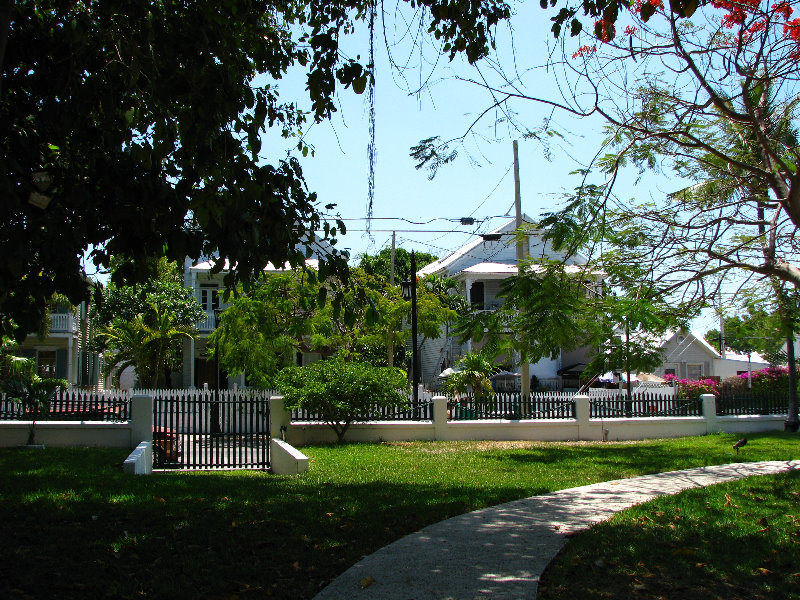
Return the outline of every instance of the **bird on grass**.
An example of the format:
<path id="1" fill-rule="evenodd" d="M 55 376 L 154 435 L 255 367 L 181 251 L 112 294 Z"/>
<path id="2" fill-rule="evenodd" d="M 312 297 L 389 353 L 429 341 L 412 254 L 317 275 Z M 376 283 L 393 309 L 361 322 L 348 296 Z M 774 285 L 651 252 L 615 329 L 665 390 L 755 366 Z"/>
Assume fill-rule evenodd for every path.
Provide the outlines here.
<path id="1" fill-rule="evenodd" d="M 733 447 L 737 454 L 738 454 L 740 448 L 741 448 L 746 445 L 748 440 L 745 438 L 743 438 L 739 440 L 733 445 Z"/>

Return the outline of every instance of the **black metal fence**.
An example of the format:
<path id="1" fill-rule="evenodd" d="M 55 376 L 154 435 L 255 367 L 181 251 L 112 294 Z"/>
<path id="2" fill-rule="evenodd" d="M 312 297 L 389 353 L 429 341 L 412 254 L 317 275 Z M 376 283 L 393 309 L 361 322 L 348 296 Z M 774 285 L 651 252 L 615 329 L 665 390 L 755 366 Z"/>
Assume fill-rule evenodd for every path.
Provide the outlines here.
<path id="1" fill-rule="evenodd" d="M 384 407 L 375 405 L 368 410 L 358 415 L 356 420 L 360 422 L 373 421 L 427 421 L 433 419 L 433 403 L 431 397 L 422 397 L 415 408 L 410 400 L 406 406 L 396 407 Z M 291 410 L 291 420 L 301 422 L 327 422 L 323 415 L 303 408 Z"/>
<path id="2" fill-rule="evenodd" d="M 627 418 L 692 416 L 702 416 L 702 402 L 698 399 L 687 399 L 677 398 L 673 395 L 653 392 L 641 392 L 632 394 L 630 400 L 624 391 L 619 394 L 592 398 L 590 402 L 590 418 Z"/>
<path id="3" fill-rule="evenodd" d="M 153 434 L 154 468 L 181 469 L 242 468 L 269 469 L 270 421 L 268 393 L 240 390 L 158 390 L 146 392 L 154 396 L 154 421 Z"/>
<path id="4" fill-rule="evenodd" d="M 717 416 L 755 415 L 784 415 L 788 413 L 788 407 L 789 397 L 788 390 L 782 391 L 755 392 L 744 390 L 730 391 L 723 388 L 720 396 L 717 400 Z"/>
<path id="5" fill-rule="evenodd" d="M 472 394 L 462 394 L 448 400 L 448 405 L 450 413 L 449 418 L 454 421 L 467 420 L 479 420 L 502 419 L 510 420 L 529 419 L 575 419 L 575 409 L 574 394 L 559 392 L 551 392 L 531 393 L 524 402 L 520 393 L 511 393 L 497 393 L 491 396 L 476 397 Z"/>
<path id="6" fill-rule="evenodd" d="M 123 391 L 113 391 L 101 392 L 77 390 L 60 391 L 50 404 L 46 412 L 38 416 L 38 420 L 45 421 L 65 420 L 76 421 L 98 421 L 121 422 L 129 420 L 130 414 L 130 395 Z M 21 403 L 4 395 L 0 395 L 0 420 L 31 420 L 31 414 L 26 411 Z"/>

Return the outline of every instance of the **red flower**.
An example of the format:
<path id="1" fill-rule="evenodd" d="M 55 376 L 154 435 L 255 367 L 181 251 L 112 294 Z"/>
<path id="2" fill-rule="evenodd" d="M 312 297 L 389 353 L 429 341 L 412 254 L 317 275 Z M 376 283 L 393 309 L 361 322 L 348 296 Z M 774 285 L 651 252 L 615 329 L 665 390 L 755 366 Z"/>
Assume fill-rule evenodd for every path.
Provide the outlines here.
<path id="1" fill-rule="evenodd" d="M 793 8 L 785 0 L 776 4 L 773 4 L 771 8 L 775 11 L 775 13 L 781 16 L 787 21 L 793 12 Z"/>
<path id="2" fill-rule="evenodd" d="M 784 24 L 784 31 L 785 35 L 796 42 L 800 43 L 800 18 L 795 18 L 795 19 L 788 21 Z"/>
<path id="3" fill-rule="evenodd" d="M 587 55 L 592 54 L 596 52 L 596 46 L 592 46 L 584 45 L 579 48 L 574 54 L 573 52 L 572 58 L 575 59 Z"/>

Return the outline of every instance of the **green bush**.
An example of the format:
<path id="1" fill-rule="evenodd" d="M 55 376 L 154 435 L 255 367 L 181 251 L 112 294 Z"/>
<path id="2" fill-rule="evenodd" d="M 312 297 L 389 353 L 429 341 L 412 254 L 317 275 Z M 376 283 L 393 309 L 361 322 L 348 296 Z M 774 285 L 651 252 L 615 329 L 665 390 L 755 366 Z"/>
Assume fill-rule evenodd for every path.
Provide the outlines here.
<path id="1" fill-rule="evenodd" d="M 342 440 L 351 423 L 371 420 L 380 414 L 381 408 L 408 407 L 407 386 L 407 375 L 402 369 L 387 367 L 375 367 L 366 363 L 346 361 L 338 356 L 303 367 L 288 367 L 281 370 L 276 379 L 276 386 L 284 396 L 285 407 L 291 410 L 304 409 L 320 416 L 336 433 L 338 441 Z"/>

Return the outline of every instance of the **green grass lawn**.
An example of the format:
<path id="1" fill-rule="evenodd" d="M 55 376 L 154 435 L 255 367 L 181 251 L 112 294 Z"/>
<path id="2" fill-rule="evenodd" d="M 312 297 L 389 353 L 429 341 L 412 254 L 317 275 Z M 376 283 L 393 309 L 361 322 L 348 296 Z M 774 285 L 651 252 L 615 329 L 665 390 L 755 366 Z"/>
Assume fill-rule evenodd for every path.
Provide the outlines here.
<path id="1" fill-rule="evenodd" d="M 642 600 L 689 598 L 693 600 L 800 600 L 800 474 L 794 472 L 771 477 L 759 477 L 687 491 L 678 495 L 659 499 L 617 514 L 614 518 L 574 537 L 543 574 L 539 600 L 631 598 Z"/>
<path id="2" fill-rule="evenodd" d="M 330 580 L 365 555 L 423 526 L 461 513 L 523 497 L 609 479 L 739 460 L 778 460 L 800 458 L 800 436 L 777 434 L 751 436 L 749 445 L 736 457 L 731 447 L 737 436 L 725 435 L 631 443 L 428 442 L 310 446 L 303 449 L 311 458 L 311 470 L 303 476 L 272 476 L 261 472 L 169 473 L 145 477 L 125 476 L 119 468 L 127 452 L 95 449 L 0 450 L 0 598 L 310 598 Z"/>

